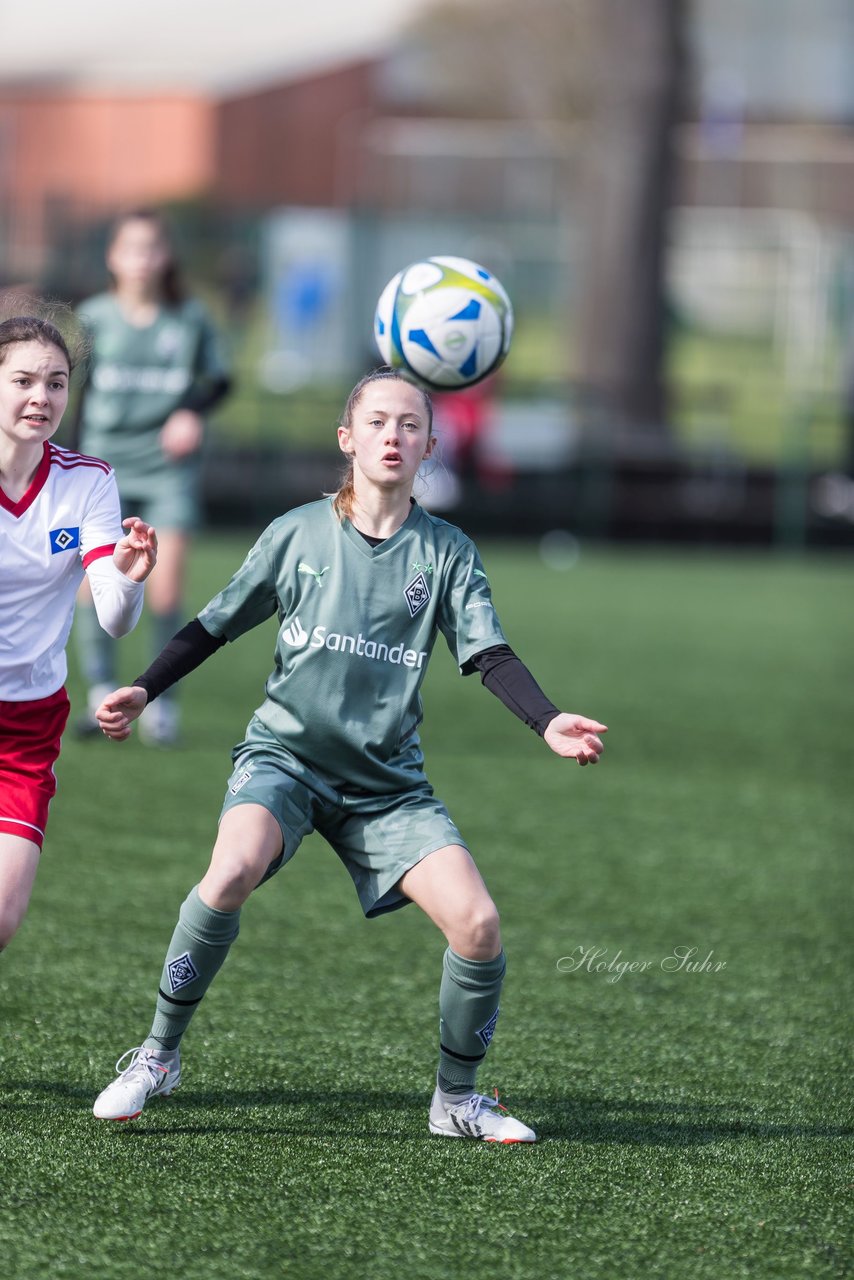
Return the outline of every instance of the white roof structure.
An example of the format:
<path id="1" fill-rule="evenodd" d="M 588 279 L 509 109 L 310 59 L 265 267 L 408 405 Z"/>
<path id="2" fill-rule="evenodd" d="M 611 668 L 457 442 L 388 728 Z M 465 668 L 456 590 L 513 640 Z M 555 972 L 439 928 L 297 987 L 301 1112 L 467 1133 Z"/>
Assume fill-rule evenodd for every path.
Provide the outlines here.
<path id="1" fill-rule="evenodd" d="M 23 4 L 4 6 L 0 47 L 0 86 L 60 84 L 100 92 L 200 92 L 220 96 L 357 58 L 380 54 L 396 37 L 404 25 L 428 4 L 428 0 L 319 0 L 305 6 L 291 1 L 277 6 L 266 0 L 242 0 L 233 6 L 211 5 L 209 0 L 149 0 L 141 7 L 116 4 L 114 0 L 41 0 L 36 14 Z"/>

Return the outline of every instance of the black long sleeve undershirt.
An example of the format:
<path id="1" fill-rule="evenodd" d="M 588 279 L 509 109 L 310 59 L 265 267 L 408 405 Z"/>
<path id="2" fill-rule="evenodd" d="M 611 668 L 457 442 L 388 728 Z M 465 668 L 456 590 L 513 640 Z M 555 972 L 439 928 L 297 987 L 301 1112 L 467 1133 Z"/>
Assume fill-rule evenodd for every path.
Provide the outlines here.
<path id="1" fill-rule="evenodd" d="M 146 691 L 149 703 L 195 669 L 226 643 L 226 637 L 212 636 L 196 617 L 175 634 L 143 674 L 133 681 L 134 686 L 141 687 Z"/>
<path id="2" fill-rule="evenodd" d="M 559 713 L 559 709 L 549 700 L 525 665 L 507 644 L 490 647 L 471 658 L 471 664 L 480 674 L 483 685 L 520 719 L 542 737 L 548 724 Z"/>
<path id="3" fill-rule="evenodd" d="M 470 660 L 469 668 L 479 672 L 484 686 L 512 712 L 542 736 L 548 723 L 559 711 L 539 687 L 531 674 L 508 645 L 497 645 L 482 651 Z M 133 684 L 146 690 L 149 703 L 200 665 L 226 643 L 226 638 L 213 636 L 196 618 L 176 633 L 144 673 L 134 680 Z"/>
<path id="4" fill-rule="evenodd" d="M 223 374 L 214 378 L 199 381 L 190 388 L 181 403 L 181 408 L 188 409 L 199 414 L 203 414 L 210 410 L 230 392 L 233 386 L 233 381 L 231 377 Z"/>

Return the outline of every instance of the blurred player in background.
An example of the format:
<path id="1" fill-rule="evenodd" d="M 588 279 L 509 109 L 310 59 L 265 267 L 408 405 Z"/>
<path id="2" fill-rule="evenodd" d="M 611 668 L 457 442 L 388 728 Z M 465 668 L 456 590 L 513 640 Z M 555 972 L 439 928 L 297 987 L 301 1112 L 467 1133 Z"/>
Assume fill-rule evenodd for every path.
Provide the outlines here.
<path id="1" fill-rule="evenodd" d="M 123 215 L 113 227 L 105 256 L 112 283 L 110 290 L 81 304 L 80 314 L 92 337 L 93 352 L 79 410 L 79 440 L 82 451 L 106 458 L 115 469 L 124 510 L 133 507 L 159 529 L 159 564 L 148 586 L 148 601 L 153 620 L 154 652 L 158 652 L 180 624 L 189 535 L 198 522 L 200 467 L 205 415 L 229 392 L 230 379 L 216 330 L 203 304 L 185 294 L 165 223 L 156 212 L 143 209 Z M 89 594 L 84 587 L 76 630 L 81 667 L 89 688 L 88 715 L 77 727 L 81 733 L 99 733 L 93 711 L 116 682 L 114 645 L 98 626 Z M 141 730 L 149 741 L 168 746 L 178 733 L 176 704 L 167 697 L 148 714 Z"/>
<path id="2" fill-rule="evenodd" d="M 462 503 L 466 487 L 474 486 L 494 493 L 507 488 L 512 478 L 510 466 L 496 451 L 492 436 L 497 410 L 496 390 L 498 375 L 491 376 L 464 390 L 435 392 L 432 396 L 436 430 L 440 448 L 440 467 L 430 478 L 430 483 L 421 501 L 428 510 L 449 511 Z"/>
<path id="3" fill-rule="evenodd" d="M 428 1120 L 433 1134 L 498 1142 L 532 1142 L 536 1134 L 475 1089 L 475 1076 L 495 1031 L 505 963 L 496 909 L 459 831 L 427 781 L 417 729 L 422 716 L 419 692 L 434 643 L 441 630 L 463 674 L 478 670 L 488 688 L 542 736 L 555 753 L 584 765 L 598 761 L 604 724 L 557 711 L 506 643 L 475 546 L 458 528 L 428 514 L 410 498 L 416 472 L 434 448 L 431 401 L 424 392 L 387 370 L 363 378 L 350 395 L 339 429 L 339 445 L 352 462 L 345 483 L 335 496 L 296 509 L 270 524 L 231 581 L 172 641 L 138 682 L 107 697 L 97 715 L 107 736 L 122 740 L 148 703 L 222 646 L 277 613 L 280 621 L 274 673 L 267 680 L 266 697 L 237 748 L 210 868 L 183 904 L 163 970 L 154 1023 L 142 1047 L 128 1051 L 129 1065 L 95 1102 L 97 1118 L 127 1121 L 139 1114 L 149 1096 L 170 1093 L 180 1081 L 179 1043 L 191 1017 L 237 936 L 240 910 L 250 893 L 293 856 L 303 837 L 316 828 L 330 843 L 348 870 L 368 918 L 417 902 L 448 939 L 439 997 L 441 1025 L 438 1077 Z"/>
<path id="4" fill-rule="evenodd" d="M 155 563 L 156 539 L 153 529 L 136 517 L 121 520 L 117 487 L 112 469 L 103 461 L 50 445 L 67 404 L 70 374 L 86 342 L 69 343 L 53 322 L 41 316 L 19 315 L 0 320 L 0 611 L 0 950 L 8 944 L 25 916 L 40 857 L 50 802 L 57 788 L 53 770 L 70 707 L 64 685 L 67 670 L 65 652 L 77 592 L 86 574 L 91 586 L 98 623 L 116 637 L 134 627 L 143 605 L 143 582 Z"/>

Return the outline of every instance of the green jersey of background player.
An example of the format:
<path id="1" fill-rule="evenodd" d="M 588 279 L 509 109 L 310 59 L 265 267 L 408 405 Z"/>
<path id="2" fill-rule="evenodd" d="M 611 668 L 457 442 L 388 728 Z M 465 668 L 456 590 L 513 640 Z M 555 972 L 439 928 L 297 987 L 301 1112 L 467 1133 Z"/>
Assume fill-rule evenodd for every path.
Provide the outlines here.
<path id="1" fill-rule="evenodd" d="M 121 741 L 148 701 L 224 644 L 275 613 L 280 621 L 274 664 L 262 702 L 237 749 L 209 869 L 184 903 L 164 963 L 152 1032 L 95 1102 L 96 1117 L 123 1121 L 138 1116 L 149 1096 L 170 1093 L 180 1081 L 179 1041 L 237 934 L 240 908 L 251 892 L 293 856 L 303 836 L 315 828 L 327 839 L 349 870 L 365 914 L 373 917 L 415 901 L 447 938 L 440 989 L 439 1068 L 429 1114 L 430 1133 L 500 1142 L 534 1142 L 535 1132 L 475 1089 L 476 1073 L 495 1032 L 505 961 L 495 907 L 463 838 L 425 778 L 417 729 L 421 718 L 420 688 L 436 636 L 442 631 L 463 673 L 479 669 L 487 686 L 540 733 L 553 752 L 584 764 L 598 761 L 605 726 L 582 716 L 558 712 L 509 648 L 496 617 L 486 576 L 473 544 L 460 530 L 427 514 L 410 498 L 416 471 L 434 447 L 431 403 L 426 393 L 388 370 L 364 378 L 351 393 L 339 427 L 339 446 L 350 457 L 350 473 L 334 498 L 292 511 L 268 527 L 229 584 L 178 634 L 139 681 L 108 696 L 97 713 L 104 733 Z"/>
<path id="2" fill-rule="evenodd" d="M 106 260 L 113 288 L 83 302 L 78 310 L 92 338 L 92 351 L 78 415 L 80 447 L 86 453 L 105 458 L 114 467 L 123 508 L 131 507 L 157 528 L 160 544 L 158 565 L 147 590 L 154 653 L 158 653 L 182 620 L 184 581 L 190 536 L 198 521 L 201 456 L 205 415 L 228 391 L 230 380 L 220 338 L 205 307 L 185 291 L 169 232 L 163 218 L 153 210 L 139 209 L 120 216 L 109 234 Z M 93 710 L 117 682 L 115 647 L 97 626 L 87 593 L 83 593 L 75 631 L 81 667 L 89 688 L 88 715 L 75 726 L 79 734 L 99 733 Z M 148 740 L 166 746 L 178 735 L 177 706 L 167 697 L 156 704 L 139 727 Z"/>

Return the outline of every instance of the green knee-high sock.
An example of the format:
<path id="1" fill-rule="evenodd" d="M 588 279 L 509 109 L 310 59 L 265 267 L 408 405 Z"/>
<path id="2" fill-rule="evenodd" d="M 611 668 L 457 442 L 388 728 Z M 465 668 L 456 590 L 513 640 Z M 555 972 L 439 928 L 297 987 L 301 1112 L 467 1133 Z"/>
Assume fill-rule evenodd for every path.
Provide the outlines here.
<path id="1" fill-rule="evenodd" d="M 226 912 L 209 907 L 199 898 L 198 887 L 194 887 L 182 905 L 163 968 L 153 1024 L 143 1047 L 154 1049 L 176 1049 L 198 1005 L 226 957 L 231 944 L 238 936 L 240 911 Z"/>
<path id="2" fill-rule="evenodd" d="M 116 685 L 115 666 L 116 643 L 100 626 L 94 604 L 82 604 L 76 609 L 75 626 L 75 644 L 80 668 L 87 685 L 91 688 L 97 685 Z"/>
<path id="3" fill-rule="evenodd" d="M 469 959 L 459 956 L 450 947 L 445 951 L 440 992 L 440 1046 L 438 1084 L 443 1091 L 453 1093 L 469 1093 L 473 1090 L 477 1070 L 486 1053 L 494 1032 L 499 1010 L 499 1000 L 506 964 L 503 950 L 494 958 L 486 961 Z"/>

